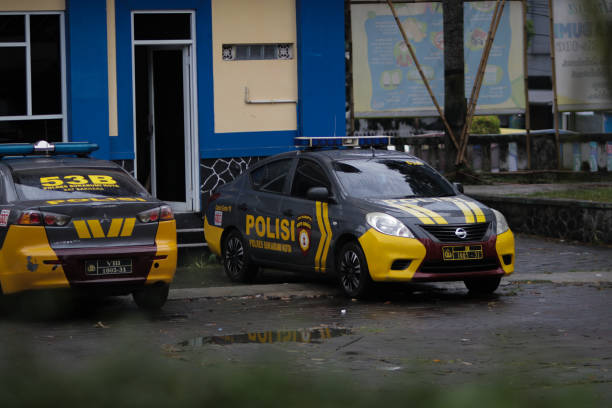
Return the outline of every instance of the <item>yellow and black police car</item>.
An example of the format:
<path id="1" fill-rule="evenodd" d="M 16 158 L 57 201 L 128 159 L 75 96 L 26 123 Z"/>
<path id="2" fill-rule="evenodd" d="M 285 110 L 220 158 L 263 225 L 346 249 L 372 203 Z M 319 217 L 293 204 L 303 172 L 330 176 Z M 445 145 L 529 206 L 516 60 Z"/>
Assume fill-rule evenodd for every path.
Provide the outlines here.
<path id="1" fill-rule="evenodd" d="M 175 220 L 171 208 L 162 202 L 150 196 L 146 190 L 117 164 L 87 157 L 98 145 L 87 143 L 56 143 L 39 142 L 35 144 L 10 144 L 0 145 L 0 294 L 10 294 L 28 290 L 66 288 L 80 289 L 101 294 L 120 295 L 132 293 L 138 307 L 152 309 L 160 308 L 166 301 L 170 284 L 175 273 L 177 253 Z"/>
<path id="2" fill-rule="evenodd" d="M 405 153 L 386 150 L 350 149 L 326 149 L 288 152 L 262 160 L 236 179 L 216 189 L 209 200 L 204 219 L 205 237 L 212 252 L 221 256 L 225 271 L 232 281 L 250 281 L 256 273 L 258 266 L 289 269 L 322 274 L 332 273 L 337 275 L 342 288 L 349 297 L 360 297 L 366 294 L 373 282 L 463 281 L 471 292 L 490 293 L 496 290 L 502 277 L 513 272 L 515 259 L 514 236 L 502 214 L 462 194 L 460 184 L 453 185 L 423 161 Z"/>

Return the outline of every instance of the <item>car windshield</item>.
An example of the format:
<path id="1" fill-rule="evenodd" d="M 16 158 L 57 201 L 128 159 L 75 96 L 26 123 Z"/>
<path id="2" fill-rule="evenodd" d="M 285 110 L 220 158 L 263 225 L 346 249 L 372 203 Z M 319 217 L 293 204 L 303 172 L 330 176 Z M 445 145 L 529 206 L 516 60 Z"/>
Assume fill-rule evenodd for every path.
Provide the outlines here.
<path id="1" fill-rule="evenodd" d="M 339 161 L 333 162 L 333 168 L 341 183 L 349 195 L 361 198 L 398 198 L 450 196 L 455 195 L 453 188 L 443 177 L 421 161 L 416 159 L 400 158 L 373 158 Z"/>
<path id="2" fill-rule="evenodd" d="M 39 200 L 108 197 L 138 197 L 149 198 L 149 193 L 128 175 L 120 170 L 99 168 L 81 168 L 77 167 L 61 168 L 44 168 L 13 171 L 13 177 L 17 194 L 21 200 Z"/>

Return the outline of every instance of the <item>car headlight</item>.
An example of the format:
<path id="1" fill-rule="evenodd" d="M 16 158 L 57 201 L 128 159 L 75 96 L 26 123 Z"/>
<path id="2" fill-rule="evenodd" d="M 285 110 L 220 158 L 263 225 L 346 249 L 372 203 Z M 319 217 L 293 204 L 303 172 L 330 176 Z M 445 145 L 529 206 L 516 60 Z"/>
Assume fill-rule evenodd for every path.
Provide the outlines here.
<path id="1" fill-rule="evenodd" d="M 401 237 L 414 238 L 413 233 L 400 221 L 396 217 L 384 213 L 374 212 L 366 214 L 366 220 L 368 224 L 376 230 L 384 234 Z"/>
<path id="2" fill-rule="evenodd" d="M 495 216 L 496 222 L 496 234 L 498 235 L 503 233 L 510 229 L 506 219 L 503 214 L 502 214 L 498 211 L 494 209 L 492 209 L 493 212 Z"/>

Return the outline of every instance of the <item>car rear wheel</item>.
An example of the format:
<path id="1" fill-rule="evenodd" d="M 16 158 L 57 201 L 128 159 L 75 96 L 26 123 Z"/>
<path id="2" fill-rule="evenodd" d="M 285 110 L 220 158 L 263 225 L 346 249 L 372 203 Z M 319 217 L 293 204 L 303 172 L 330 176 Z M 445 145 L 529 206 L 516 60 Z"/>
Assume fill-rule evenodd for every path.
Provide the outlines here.
<path id="1" fill-rule="evenodd" d="M 132 295 L 135 302 L 139 308 L 147 310 L 157 310 L 162 308 L 168 298 L 169 290 L 169 285 L 162 282 L 151 285 L 147 285 L 133 293 Z"/>
<path id="2" fill-rule="evenodd" d="M 364 253 L 358 243 L 354 242 L 349 242 L 342 247 L 337 258 L 337 272 L 341 287 L 347 296 L 353 298 L 361 298 L 365 297 L 371 288 L 372 282 Z"/>
<path id="3" fill-rule="evenodd" d="M 253 264 L 249 257 L 248 250 L 241 235 L 238 231 L 234 230 L 229 233 L 223 244 L 223 261 L 224 269 L 226 274 L 232 282 L 236 282 L 249 283 L 253 281 L 257 273 L 257 266 Z"/>
<path id="4" fill-rule="evenodd" d="M 501 281 L 501 277 L 494 276 L 492 277 L 487 277 L 468 279 L 465 280 L 464 283 L 470 293 L 477 294 L 492 294 L 498 287 Z"/>

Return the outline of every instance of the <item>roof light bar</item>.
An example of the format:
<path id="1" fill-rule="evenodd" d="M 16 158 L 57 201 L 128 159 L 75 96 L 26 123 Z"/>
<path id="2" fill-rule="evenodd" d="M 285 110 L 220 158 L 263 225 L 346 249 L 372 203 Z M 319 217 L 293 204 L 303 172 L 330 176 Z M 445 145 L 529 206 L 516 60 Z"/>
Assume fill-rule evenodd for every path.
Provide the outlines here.
<path id="1" fill-rule="evenodd" d="M 295 137 L 294 142 L 296 147 L 345 147 L 366 147 L 380 145 L 390 145 L 392 136 L 361 136 L 357 137 L 351 136 L 340 136 L 336 137 Z"/>
<path id="2" fill-rule="evenodd" d="M 81 142 L 70 142 L 50 143 L 46 141 L 40 141 L 34 144 L 22 143 L 16 143 L 0 144 L 0 157 L 13 156 L 42 155 L 72 155 L 85 156 L 98 149 L 98 145 L 93 143 Z"/>

